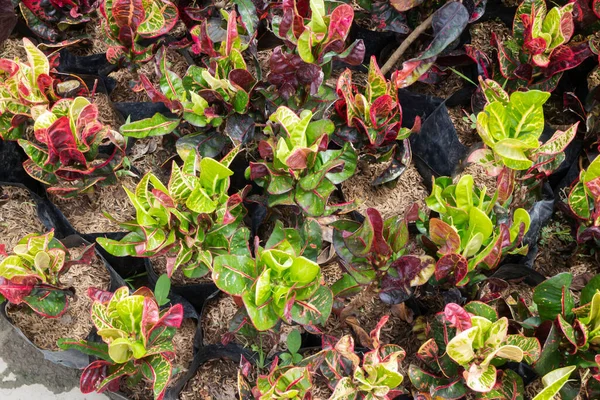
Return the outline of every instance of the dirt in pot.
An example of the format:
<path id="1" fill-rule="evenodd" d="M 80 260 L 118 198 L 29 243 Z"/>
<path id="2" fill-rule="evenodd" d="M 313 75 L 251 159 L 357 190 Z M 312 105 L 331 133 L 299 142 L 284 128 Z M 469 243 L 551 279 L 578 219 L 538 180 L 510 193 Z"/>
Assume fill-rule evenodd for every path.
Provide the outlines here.
<path id="1" fill-rule="evenodd" d="M 210 277 L 210 272 L 203 277 L 199 278 L 189 278 L 184 275 L 183 271 L 183 267 L 178 267 L 173 273 L 170 279 L 173 286 L 180 286 L 211 282 L 213 281 Z M 166 266 L 166 259 L 163 257 L 159 257 L 151 259 L 152 266 L 156 274 L 159 276 L 167 273 Z"/>
<path id="2" fill-rule="evenodd" d="M 94 326 L 90 318 L 90 312 L 92 301 L 87 295 L 88 288 L 93 287 L 106 290 L 110 287 L 110 276 L 101 258 L 95 257 L 90 264 L 79 264 L 71 266 L 65 274 L 61 276 L 60 281 L 63 287 L 70 287 L 74 289 L 74 297 L 70 298 L 67 311 L 59 318 L 45 318 L 33 312 L 29 307 L 24 304 L 18 306 L 12 305 L 7 306 L 7 314 L 15 326 L 19 328 L 34 344 L 40 348 L 48 350 L 60 350 L 56 344 L 59 338 L 86 339 Z M 72 258 L 78 258 L 86 247 L 78 247 L 69 249 Z"/>
<path id="3" fill-rule="evenodd" d="M 468 165 L 461 173 L 454 178 L 454 182 L 458 182 L 461 177 L 467 175 L 471 175 L 473 178 L 475 186 L 481 189 L 486 188 L 486 192 L 489 196 L 493 196 L 496 190 L 497 186 L 497 177 L 488 175 L 486 168 L 480 164 L 474 163 Z"/>
<path id="4" fill-rule="evenodd" d="M 204 400 L 208 399 L 215 400 L 232 400 L 237 398 L 237 385 L 238 365 L 235 361 L 218 359 L 209 361 L 200 366 L 195 376 L 188 383 L 180 395 L 180 400 Z"/>
<path id="5" fill-rule="evenodd" d="M 471 44 L 474 48 L 484 52 L 491 61 L 494 62 L 498 59 L 495 56 L 497 50 L 491 41 L 492 37 L 492 33 L 495 33 L 499 40 L 504 43 L 511 37 L 511 30 L 502 22 L 495 20 L 491 20 L 480 23 L 473 24 L 470 26 Z"/>
<path id="6" fill-rule="evenodd" d="M 456 130 L 459 141 L 464 145 L 468 147 L 472 146 L 472 145 L 481 141 L 481 139 L 477 133 L 476 129 L 472 125 L 474 124 L 470 119 L 470 110 L 465 109 L 461 106 L 457 106 L 448 108 L 449 115 Z"/>
<path id="7" fill-rule="evenodd" d="M 113 222 L 104 216 L 102 212 L 106 212 L 118 221 L 123 222 L 130 220 L 135 219 L 135 208 L 131 203 L 123 187 L 127 187 L 130 191 L 135 192 L 135 188 L 137 183 L 137 179 L 129 176 L 123 178 L 115 185 L 100 187 L 96 188 L 93 193 L 81 195 L 73 199 L 62 199 L 49 193 L 49 198 L 60 210 L 78 233 L 91 233 L 124 231 L 119 226 L 117 222 Z"/>
<path id="8" fill-rule="evenodd" d="M 98 107 L 99 114 L 98 119 L 101 123 L 108 126 L 113 130 L 118 131 L 120 127 L 124 122 L 121 116 L 112 106 L 110 99 L 108 95 L 103 93 L 96 93 L 93 99 L 93 103 Z"/>
<path id="9" fill-rule="evenodd" d="M 20 239 L 29 234 L 34 233 L 42 233 L 47 231 L 38 217 L 36 204 L 26 189 L 10 186 L 2 186 L 0 189 L 0 243 L 5 245 L 7 252 L 10 252 Z"/>
<path id="10" fill-rule="evenodd" d="M 172 361 L 173 371 L 173 375 L 170 382 L 170 386 L 174 385 L 188 370 L 193 360 L 194 353 L 193 344 L 197 328 L 196 320 L 189 318 L 182 320 L 182 324 L 173 338 L 173 343 L 175 351 L 175 357 Z M 143 379 L 137 386 L 129 386 L 125 383 L 122 383 L 121 390 L 130 400 L 153 400 L 152 383 Z"/>
<path id="11" fill-rule="evenodd" d="M 202 313 L 203 345 L 213 344 L 219 344 L 225 334 L 229 332 L 229 324 L 238 309 L 232 297 L 223 293 L 218 296 L 207 303 Z"/>
<path id="12" fill-rule="evenodd" d="M 382 186 L 376 187 L 372 186 L 373 180 L 378 176 L 387 168 L 387 164 L 383 163 L 379 164 L 372 164 L 362 160 L 359 163 L 357 172 L 349 179 L 341 184 L 344 195 L 347 201 L 351 201 L 356 200 L 358 204 L 358 211 L 364 215 L 367 208 L 372 207 L 377 208 L 382 215 L 384 219 L 397 215 L 403 215 L 404 212 L 412 203 L 417 202 L 422 210 L 425 206 L 424 199 L 428 196 L 428 192 L 422 182 L 422 179 L 414 166 L 410 165 L 397 181 L 395 187 L 391 187 Z"/>
<path id="13" fill-rule="evenodd" d="M 142 176 L 151 171 L 166 185 L 170 177 L 170 165 L 176 153 L 175 147 L 166 145 L 164 137 L 152 137 L 149 138 L 137 140 L 132 147 L 129 156 L 132 163 Z"/>

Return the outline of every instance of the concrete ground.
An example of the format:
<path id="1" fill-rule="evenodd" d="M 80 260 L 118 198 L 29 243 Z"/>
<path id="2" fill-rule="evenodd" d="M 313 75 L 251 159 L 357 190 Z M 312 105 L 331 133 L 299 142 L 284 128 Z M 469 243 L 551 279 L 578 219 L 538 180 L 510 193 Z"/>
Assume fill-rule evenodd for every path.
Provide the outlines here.
<path id="1" fill-rule="evenodd" d="M 5 400 L 108 400 L 106 396 L 93 393 L 87 395 L 81 394 L 78 388 L 79 384 L 79 371 L 54 364 L 44 359 L 43 355 L 20 337 L 5 319 L 0 316 L 0 399 Z"/>

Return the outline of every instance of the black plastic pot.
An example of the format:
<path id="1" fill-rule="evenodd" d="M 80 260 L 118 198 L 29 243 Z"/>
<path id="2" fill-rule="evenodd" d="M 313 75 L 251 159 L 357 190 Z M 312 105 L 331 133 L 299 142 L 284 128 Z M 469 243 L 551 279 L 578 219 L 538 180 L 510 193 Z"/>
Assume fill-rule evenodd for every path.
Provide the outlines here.
<path id="1" fill-rule="evenodd" d="M 211 345 L 203 347 L 196 355 L 188 372 L 181 378 L 169 389 L 165 395 L 165 400 L 179 400 L 179 395 L 189 380 L 195 376 L 200 366 L 210 361 L 218 359 L 226 359 L 235 362 L 239 364 L 241 360 L 242 356 L 252 363 L 254 363 L 257 358 L 256 354 L 246 349 L 235 344 L 229 344 L 225 346 L 221 345 Z"/>
<path id="2" fill-rule="evenodd" d="M 104 77 L 117 69 L 117 65 L 109 63 L 105 53 L 86 56 L 79 56 L 72 53 L 67 49 L 64 49 L 59 52 L 60 56 L 57 71 L 66 73 L 91 75 L 93 76 Z"/>
<path id="3" fill-rule="evenodd" d="M 56 351 L 41 349 L 31 342 L 22 332 L 19 328 L 14 325 L 6 313 L 6 309 L 7 305 L 5 301 L 0 307 L 0 313 L 11 325 L 20 336 L 28 343 L 43 354 L 44 358 L 54 363 L 62 365 L 67 367 L 81 369 L 88 365 L 90 361 L 89 356 L 82 353 L 76 350 L 62 350 Z M 110 283 L 109 290 L 113 291 L 126 284 L 97 250 L 95 255 L 102 260 L 105 267 L 110 276 Z M 72 235 L 60 240 L 68 248 L 78 247 L 91 244 L 78 235 Z M 78 294 L 85 296 L 86 294 Z M 90 337 L 94 333 L 90 333 Z"/>
<path id="4" fill-rule="evenodd" d="M 413 156 L 413 162 L 418 171 L 423 178 L 425 186 L 430 190 L 432 177 L 443 176 L 452 176 L 456 171 L 457 167 L 466 156 L 467 148 L 461 144 L 443 99 L 437 98 L 431 96 L 413 93 L 403 89 L 398 91 L 399 100 L 402 105 L 403 115 L 403 126 L 412 127 L 416 118 L 420 116 L 422 124 L 420 132 L 411 135 L 410 140 Z"/>

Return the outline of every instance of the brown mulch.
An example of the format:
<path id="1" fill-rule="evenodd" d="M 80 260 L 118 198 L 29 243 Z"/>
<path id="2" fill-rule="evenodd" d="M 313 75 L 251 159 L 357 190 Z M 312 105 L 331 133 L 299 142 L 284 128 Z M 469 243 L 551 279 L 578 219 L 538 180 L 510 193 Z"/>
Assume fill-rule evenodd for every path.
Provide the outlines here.
<path id="1" fill-rule="evenodd" d="M 7 186 L 2 186 L 0 189 L 0 244 L 4 244 L 7 252 L 10 252 L 15 245 L 25 236 L 32 233 L 42 233 L 48 231 L 38 218 L 36 205 L 28 191 L 22 188 Z"/>
<path id="2" fill-rule="evenodd" d="M 422 179 L 414 166 L 410 165 L 397 181 L 396 186 L 392 188 L 382 186 L 378 187 L 373 187 L 371 183 L 378 175 L 384 171 L 387 166 L 385 163 L 377 164 L 370 164 L 363 161 L 359 161 L 357 172 L 349 179 L 341 184 L 342 190 L 347 201 L 351 201 L 356 200 L 358 204 L 358 211 L 364 214 L 367 208 L 372 207 L 377 208 L 382 215 L 384 219 L 398 215 L 402 215 L 408 206 L 415 202 L 417 202 L 422 210 L 425 206 L 424 199 L 428 196 L 428 192 L 422 182 Z"/>
<path id="3" fill-rule="evenodd" d="M 199 367 L 195 377 L 190 380 L 180 395 L 180 400 L 232 400 L 237 398 L 237 382 L 238 368 L 236 363 L 230 360 L 211 360 Z"/>
<path id="4" fill-rule="evenodd" d="M 85 194 L 73 199 L 62 199 L 49 193 L 49 198 L 60 210 L 79 233 L 95 233 L 104 232 L 123 231 L 116 222 L 113 222 L 104 216 L 102 212 L 106 212 L 121 223 L 135 218 L 135 209 L 125 191 L 122 187 L 127 187 L 130 191 L 135 192 L 135 188 L 137 183 L 137 179 L 127 176 L 120 179 L 119 183 L 115 185 L 96 188 L 94 192 L 90 194 Z"/>

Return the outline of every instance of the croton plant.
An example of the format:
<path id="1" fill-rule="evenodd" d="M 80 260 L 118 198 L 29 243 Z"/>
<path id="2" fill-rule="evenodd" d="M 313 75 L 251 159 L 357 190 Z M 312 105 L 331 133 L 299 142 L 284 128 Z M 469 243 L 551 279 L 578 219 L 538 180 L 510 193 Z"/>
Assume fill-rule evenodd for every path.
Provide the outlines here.
<path id="1" fill-rule="evenodd" d="M 70 27 L 80 25 L 89 22 L 91 15 L 96 9 L 99 3 L 97 0 L 51 0 L 47 1 L 31 0 L 13 0 L 13 4 L 17 4 L 21 14 L 30 30 L 37 36 L 43 39 L 51 42 L 55 42 L 65 37 L 63 32 Z"/>
<path id="2" fill-rule="evenodd" d="M 299 116 L 285 106 L 281 106 L 270 116 L 270 123 L 263 129 L 267 138 L 259 143 L 260 162 L 251 162 L 246 172 L 247 177 L 266 189 L 269 206 L 284 205 L 297 205 L 306 215 L 316 217 L 330 214 L 349 205 L 347 204 L 329 205 L 329 198 L 338 184 L 350 178 L 356 170 L 357 156 L 350 143 L 346 143 L 340 150 L 327 150 L 330 135 L 334 129 L 333 123 L 326 119 L 311 121 L 313 115 L 311 111 L 305 110 Z"/>
<path id="3" fill-rule="evenodd" d="M 278 88 L 279 93 L 284 99 L 309 95 L 313 96 L 317 95 L 323 81 L 329 77 L 334 59 L 341 60 L 351 65 L 359 65 L 363 60 L 365 52 L 365 47 L 362 40 L 357 40 L 349 46 L 345 44 L 355 13 L 349 4 L 339 4 L 329 13 L 324 0 L 284 0 L 282 4 L 283 15 L 273 17 L 273 32 L 284 41 L 287 51 L 283 47 L 279 47 L 274 50 L 271 60 L 272 69 L 267 80 Z"/>
<path id="4" fill-rule="evenodd" d="M 550 96 L 550 93 L 534 90 L 514 92 L 510 96 L 497 82 L 481 79 L 481 89 L 487 101 L 484 110 L 477 115 L 477 131 L 486 147 L 472 153 L 468 161 L 481 163 L 486 167 L 490 175 L 498 176 L 499 200 L 505 202 L 513 193 L 516 180 L 529 181 L 531 188 L 539 186 L 543 180 L 557 169 L 565 158 L 564 151 L 577 134 L 578 122 L 564 131 L 558 130 L 546 141 L 542 144 L 540 138 L 544 130 L 544 117 L 543 106 Z"/>
<path id="5" fill-rule="evenodd" d="M 22 61 L 18 59 L 0 59 L 0 139 L 5 140 L 16 140 L 24 136 L 26 125 L 50 108 L 56 102 L 63 97 L 77 95 L 84 96 L 88 94 L 87 88 L 81 80 L 73 76 L 69 76 L 68 80 L 62 82 L 52 74 L 50 63 L 45 54 L 40 50 L 27 38 L 23 38 L 23 48 L 27 56 L 27 60 Z"/>
<path id="6" fill-rule="evenodd" d="M 338 220 L 333 223 L 333 244 L 342 266 L 348 273 L 331 287 L 336 296 L 347 296 L 361 291 L 363 286 L 375 283 L 380 297 L 384 302 L 395 304 L 405 301 L 412 293 L 412 288 L 426 283 L 434 273 L 435 267 L 435 261 L 432 257 L 425 255 L 414 255 L 410 254 L 408 223 L 415 222 L 418 217 L 418 208 L 415 204 L 405 212 L 403 219 L 399 216 L 391 217 L 384 221 L 380 213 L 375 208 L 367 208 L 366 217 L 362 224 L 351 220 Z"/>
<path id="7" fill-rule="evenodd" d="M 218 288 L 232 296 L 241 300 L 252 324 L 259 332 L 273 328 L 280 320 L 288 324 L 295 323 L 311 327 L 325 324 L 331 312 L 333 299 L 332 291 L 324 284 L 320 267 L 316 262 L 321 243 L 321 228 L 315 221 L 308 220 L 301 229 L 284 228 L 279 220 L 264 247 L 260 246 L 257 239 L 255 243 L 255 258 L 251 257 L 248 250 L 237 254 L 221 255 L 215 258 L 212 273 L 212 278 Z"/>
<path id="8" fill-rule="evenodd" d="M 513 37 L 503 42 L 494 34 L 492 39 L 498 50 L 498 64 L 502 77 L 507 80 L 507 86 L 512 91 L 520 88 L 537 89 L 552 92 L 565 71 L 576 67 L 593 54 L 587 41 L 576 43 L 571 42 L 575 29 L 572 3 L 551 8 L 548 12 L 545 0 L 524 0 L 517 9 L 513 25 Z"/>
<path id="9" fill-rule="evenodd" d="M 146 380 L 151 382 L 155 400 L 162 400 L 171 378 L 173 368 L 171 363 L 174 357 L 173 338 L 183 319 L 183 307 L 178 303 L 161 311 L 150 288 L 143 287 L 130 294 L 128 287 L 124 286 L 112 293 L 93 288 L 88 289 L 88 295 L 93 301 L 91 309 L 91 318 L 101 340 L 100 342 L 62 338 L 57 343 L 62 350 L 74 349 L 97 358 L 83 370 L 80 381 L 80 388 L 83 393 L 110 391 L 117 391 L 124 376 L 132 382 Z"/>
<path id="10" fill-rule="evenodd" d="M 597 244 L 600 239 L 600 158 L 596 157 L 585 170 L 581 171 L 578 179 L 572 186 L 568 196 L 568 206 L 579 222 L 577 232 L 578 241 L 583 242 L 593 239 Z"/>
<path id="11" fill-rule="evenodd" d="M 351 142 L 355 148 L 363 150 L 367 154 L 375 156 L 378 161 L 392 160 L 389 167 L 375 180 L 375 184 L 382 184 L 398 178 L 402 173 L 411 160 L 410 144 L 407 139 L 411 133 L 419 130 L 420 124 L 420 118 L 416 117 L 414 126 L 412 130 L 401 126 L 402 122 L 402 109 L 398 99 L 395 74 L 389 82 L 381 72 L 374 55 L 370 61 L 367 82 L 363 90 L 359 90 L 352 82 L 352 72 L 347 68 L 338 79 L 337 86 L 338 100 L 334 103 L 341 127 L 337 129 L 332 138 L 338 145 L 343 146 L 345 142 Z M 402 145 L 398 146 L 397 141 L 403 141 Z"/>
<path id="12" fill-rule="evenodd" d="M 305 366 L 280 366 L 278 357 L 276 356 L 271 365 L 268 374 L 258 376 L 255 387 L 251 389 L 255 399 L 261 400 L 282 399 L 304 399 L 311 398 L 312 384 L 312 374 L 310 368 Z"/>
<path id="13" fill-rule="evenodd" d="M 208 68 L 191 65 L 182 79 L 169 68 L 164 47 L 158 52 L 161 74 L 158 90 L 144 74 L 140 75 L 141 84 L 152 101 L 164 103 L 172 112 L 178 115 L 179 119 L 167 118 L 160 114 L 156 114 L 151 118 L 127 123 L 121 127 L 122 135 L 138 138 L 168 134 L 172 132 L 184 121 L 195 127 L 211 127 L 216 128 L 224 124 L 227 118 L 233 114 L 246 114 L 249 110 L 251 93 L 257 81 L 248 70 L 242 54 L 247 45 L 243 44 L 237 31 L 236 14 L 233 10 L 228 16 L 228 33 L 225 41 L 218 46 L 218 52 L 214 49 L 214 45 L 206 32 L 206 24 L 194 28 L 194 32 L 202 38 L 197 40 L 203 45 L 202 51 L 209 51 L 211 58 Z"/>
<path id="14" fill-rule="evenodd" d="M 45 110 L 36 117 L 34 127 L 35 140 L 19 139 L 18 142 L 29 158 L 23 164 L 24 169 L 31 177 L 48 185 L 48 191 L 62 197 L 68 198 L 93 191 L 94 187 L 116 184 L 125 152 L 125 144 L 120 135 L 98 121 L 99 113 L 97 106 L 83 97 L 72 99 L 62 99 L 55 103 L 51 110 Z M 100 148 L 109 144 L 113 147 L 108 154 L 101 153 Z"/>
<path id="15" fill-rule="evenodd" d="M 108 62 L 115 64 L 126 64 L 132 68 L 136 68 L 153 57 L 157 48 L 156 43 L 158 38 L 169 33 L 177 23 L 179 18 L 177 6 L 168 0 L 105 0 L 100 3 L 101 21 L 103 30 L 106 34 L 105 40 L 109 46 L 106 55 Z"/>
<path id="16" fill-rule="evenodd" d="M 141 179 L 134 192 L 124 188 L 136 210 L 136 220 L 119 223 L 121 227 L 130 232 L 120 240 L 97 238 L 98 243 L 112 255 L 155 258 L 161 256 L 166 257 L 166 268 L 169 278 L 177 268 L 183 268 L 184 275 L 191 278 L 204 276 L 211 270 L 214 256 L 239 249 L 247 252 L 248 230 L 239 227 L 246 212 L 242 202 L 248 188 L 231 196 L 227 195 L 232 173 L 228 166 L 236 154 L 235 150 L 220 162 L 208 157 L 201 158 L 195 153 L 190 153 L 181 168 L 173 163 L 170 179 L 166 187 L 153 173 L 148 173 Z"/>
<path id="17" fill-rule="evenodd" d="M 38 314 L 48 318 L 58 318 L 68 310 L 69 297 L 74 294 L 61 284 L 60 277 L 72 266 L 78 264 L 89 264 L 95 256 L 94 246 L 90 245 L 84 250 L 79 258 L 72 257 L 67 248 L 53 236 L 55 232 L 51 231 L 46 234 L 30 234 L 21 239 L 8 255 L 0 262 L 0 302 L 5 300 L 14 305 L 25 304 Z"/>
<path id="18" fill-rule="evenodd" d="M 447 304 L 443 312 L 437 314 L 431 328 L 433 336 L 420 347 L 416 355 L 427 367 L 422 368 L 414 364 L 409 366 L 409 379 L 418 392 L 435 398 L 458 399 L 470 393 L 477 394 L 480 399 L 510 399 L 519 393 L 523 393 L 523 382 L 521 376 L 503 366 L 509 361 L 522 362 L 532 365 L 540 356 L 541 348 L 538 339 L 518 334 L 508 334 L 509 322 L 506 317 L 499 318 L 495 309 L 485 303 L 471 302 L 462 307 L 453 303 Z"/>
<path id="19" fill-rule="evenodd" d="M 537 286 L 534 291 L 533 298 L 534 305 L 522 317 L 529 317 L 521 322 L 525 328 L 534 329 L 535 335 L 543 341 L 541 356 L 535 367 L 537 374 L 544 375 L 561 367 L 573 366 L 583 371 L 589 370 L 592 374 L 586 385 L 582 385 L 590 399 L 600 396 L 599 354 L 600 350 L 600 276 L 595 276 L 580 291 L 578 307 L 572 291 L 573 277 L 572 273 L 561 273 L 548 279 Z M 578 377 L 572 376 L 576 383 L 569 382 L 564 385 L 560 391 L 562 399 L 573 399 L 580 393 L 580 384 Z"/>
<path id="20" fill-rule="evenodd" d="M 502 208 L 495 208 L 498 191 L 491 197 L 487 195 L 485 187 L 481 189 L 475 186 L 472 175 L 465 175 L 455 184 L 450 177 L 441 177 L 434 180 L 431 194 L 425 201 L 429 208 L 440 215 L 436 218 L 429 218 L 421 213 L 417 226 L 422 233 L 421 239 L 425 247 L 435 252 L 437 259 L 434 276 L 436 282 L 448 281 L 459 286 L 463 286 L 476 278 L 481 269 L 491 270 L 498 266 L 503 256 L 507 254 L 522 254 L 527 251 L 527 246 L 521 246 L 522 240 L 530 225 L 530 215 L 525 209 L 519 208 L 513 211 L 512 222 L 509 221 L 508 209 Z"/>
<path id="21" fill-rule="evenodd" d="M 301 364 L 306 364 L 319 369 L 328 382 L 328 386 L 334 391 L 329 400 L 358 399 L 367 399 L 390 400 L 404 393 L 401 387 L 404 378 L 401 372 L 401 364 L 405 357 L 405 351 L 399 346 L 395 344 L 383 344 L 380 339 L 381 330 L 388 320 L 389 316 L 384 316 L 368 336 L 371 344 L 369 350 L 362 355 L 362 362 L 355 349 L 354 340 L 350 334 L 345 336 L 335 343 L 324 340 L 324 349 L 319 353 L 304 360 Z"/>

